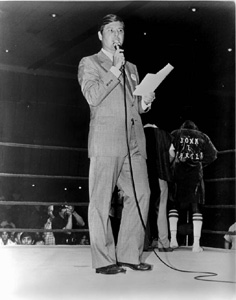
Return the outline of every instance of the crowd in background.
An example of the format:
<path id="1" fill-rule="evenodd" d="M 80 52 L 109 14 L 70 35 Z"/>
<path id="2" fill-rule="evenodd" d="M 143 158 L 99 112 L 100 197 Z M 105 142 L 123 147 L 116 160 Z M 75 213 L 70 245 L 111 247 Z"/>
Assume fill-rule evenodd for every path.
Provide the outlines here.
<path id="1" fill-rule="evenodd" d="M 0 229 L 7 229 L 0 232 L 0 245 L 57 245 L 61 244 L 76 245 L 89 245 L 89 232 L 71 232 L 68 230 L 79 229 L 86 229 L 86 224 L 83 217 L 79 215 L 73 206 L 65 205 L 57 206 L 49 205 L 51 206 L 27 205 L 6 205 L 1 206 L 0 215 Z M 55 232 L 46 230 L 52 230 L 55 229 L 61 229 L 62 232 L 58 231 Z M 30 231 L 27 229 L 41 229 L 38 231 Z M 13 229 L 20 229 L 26 229 L 20 232 Z M 41 230 L 45 228 L 45 231 Z"/>
<path id="2" fill-rule="evenodd" d="M 181 224 L 181 218 L 178 226 L 179 217 L 184 213 L 186 218 L 186 208 L 192 212 L 191 225 L 191 231 L 193 238 L 193 252 L 201 252 L 200 241 L 203 218 L 201 208 L 204 203 L 205 191 L 203 177 L 203 168 L 214 161 L 217 157 L 217 151 L 207 135 L 201 132 L 193 122 L 188 119 L 179 129 L 169 133 L 153 124 L 144 125 L 147 143 L 147 163 L 151 193 L 148 222 L 147 221 L 145 248 L 155 247 L 162 251 L 169 252 L 181 245 L 181 240 L 176 236 Z M 31 205 L 2 205 L 0 211 L 0 228 L 5 229 L 0 232 L 0 245 L 90 245 L 89 230 L 77 232 L 69 230 L 78 229 L 87 229 L 87 211 L 81 214 L 74 206 L 64 204 L 55 206 Z M 124 194 L 117 187 L 113 194 L 109 216 L 111 222 L 115 245 L 117 241 L 122 214 Z M 222 237 L 225 249 L 235 249 L 235 235 L 236 223 L 227 228 L 229 232 Z M 38 231 L 30 232 L 26 229 L 45 229 Z M 21 228 L 26 230 L 19 232 L 14 228 Z"/>

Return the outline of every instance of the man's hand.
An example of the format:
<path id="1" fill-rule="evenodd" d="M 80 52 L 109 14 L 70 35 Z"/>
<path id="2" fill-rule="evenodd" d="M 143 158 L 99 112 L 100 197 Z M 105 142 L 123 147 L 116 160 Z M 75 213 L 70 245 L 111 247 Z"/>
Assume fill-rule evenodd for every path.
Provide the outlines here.
<path id="1" fill-rule="evenodd" d="M 75 211 L 74 210 L 73 215 L 75 218 L 78 226 L 79 225 L 80 226 L 84 226 L 85 224 L 85 223 L 82 217 Z"/>
<path id="2" fill-rule="evenodd" d="M 154 100 L 155 98 L 155 94 L 154 92 L 150 92 L 150 93 L 143 95 L 142 94 L 142 99 L 146 105 L 147 105 L 151 104 Z"/>
<path id="3" fill-rule="evenodd" d="M 121 69 L 121 68 L 125 63 L 124 50 L 120 48 L 117 48 L 117 49 L 114 54 L 113 59 L 113 66 L 114 66 L 119 69 Z"/>

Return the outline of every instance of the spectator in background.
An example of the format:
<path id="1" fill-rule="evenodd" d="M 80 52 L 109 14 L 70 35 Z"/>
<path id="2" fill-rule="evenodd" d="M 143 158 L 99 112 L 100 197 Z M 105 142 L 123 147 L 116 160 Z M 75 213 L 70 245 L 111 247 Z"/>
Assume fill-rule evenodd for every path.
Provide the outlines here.
<path id="1" fill-rule="evenodd" d="M 15 228 L 16 227 L 14 223 L 12 222 L 10 222 L 5 220 L 0 223 L 0 227 L 10 226 L 8 227 L 10 228 Z"/>
<path id="2" fill-rule="evenodd" d="M 73 228 L 73 216 L 75 219 L 77 224 L 82 227 L 86 224 L 85 223 L 82 217 L 75 211 L 73 206 L 65 205 L 61 205 L 61 206 L 54 210 L 54 214 L 55 218 L 52 219 L 52 229 L 56 229 L 69 230 Z M 67 231 L 63 232 L 54 232 L 55 242 L 56 245 L 65 244 L 71 244 L 71 237 L 70 239 L 71 232 Z"/>
<path id="3" fill-rule="evenodd" d="M 174 159 L 175 155 L 174 147 L 172 143 L 173 138 L 169 132 L 159 128 L 154 124 L 145 124 L 144 128 L 146 138 L 147 150 L 147 164 L 150 188 L 151 192 L 148 223 L 146 235 L 147 244 L 158 248 L 160 252 L 169 252 L 174 250 L 170 246 L 167 213 L 167 201 L 170 194 L 170 189 L 173 179 L 171 167 L 171 164 Z"/>
<path id="4" fill-rule="evenodd" d="M 77 206 L 75 209 L 72 205 L 71 208 L 73 209 L 72 222 L 72 229 L 78 230 L 81 229 L 85 229 L 86 227 L 85 217 L 84 216 L 82 207 L 79 208 L 79 212 L 76 211 Z M 70 236 L 70 244 L 75 245 L 77 245 L 81 243 L 81 239 L 83 238 L 84 234 L 84 232 L 72 232 Z"/>
<path id="5" fill-rule="evenodd" d="M 171 237 L 170 247 L 174 248 L 178 247 L 177 236 L 177 224 L 179 216 L 178 210 L 192 210 L 193 234 L 193 241 L 192 252 L 200 252 L 204 250 L 200 246 L 200 241 L 203 218 L 202 214 L 201 207 L 205 202 L 205 193 L 203 177 L 203 168 L 213 162 L 217 157 L 217 151 L 213 144 L 208 136 L 199 130 L 195 123 L 190 120 L 186 120 L 179 129 L 173 131 L 172 134 L 174 137 L 174 145 L 176 153 L 174 164 L 174 179 L 176 186 L 175 200 L 172 207 L 169 212 L 169 218 Z"/>
<path id="6" fill-rule="evenodd" d="M 2 221 L 0 225 L 1 228 L 7 228 L 11 229 L 16 228 L 15 224 L 12 222 L 6 221 Z M 14 238 L 15 232 L 11 231 L 12 232 L 8 232 L 9 234 L 10 239 L 13 241 L 14 241 Z"/>
<path id="7" fill-rule="evenodd" d="M 35 232 L 34 237 L 35 239 L 35 243 L 33 244 L 38 245 L 45 245 L 44 234 L 45 233 L 39 232 Z"/>
<path id="8" fill-rule="evenodd" d="M 0 233 L 1 236 L 0 241 L 0 245 L 14 245 L 17 243 L 12 239 L 12 235 L 11 232 L 5 231 L 4 231 Z M 14 227 L 9 226 L 5 226 L 3 228 L 7 229 L 11 229 Z"/>
<path id="9" fill-rule="evenodd" d="M 85 235 L 83 235 L 80 241 L 80 245 L 89 245 L 90 244 L 89 241 L 88 237 Z"/>
<path id="10" fill-rule="evenodd" d="M 52 222 L 55 217 L 53 213 L 54 208 L 53 205 L 49 205 L 51 206 L 48 206 L 48 217 L 47 221 L 44 226 L 44 229 L 52 229 Z M 44 237 L 45 245 L 55 245 L 55 238 L 53 232 L 47 231 L 49 232 L 44 232 Z"/>
<path id="11" fill-rule="evenodd" d="M 228 232 L 225 236 L 224 234 L 224 245 L 225 249 L 227 249 L 236 250 L 236 222 L 230 226 L 228 230 Z"/>
<path id="12" fill-rule="evenodd" d="M 34 245 L 35 243 L 35 241 L 34 234 L 30 232 L 25 232 L 21 233 L 21 234 L 19 238 L 20 240 L 20 244 L 23 245 Z"/>

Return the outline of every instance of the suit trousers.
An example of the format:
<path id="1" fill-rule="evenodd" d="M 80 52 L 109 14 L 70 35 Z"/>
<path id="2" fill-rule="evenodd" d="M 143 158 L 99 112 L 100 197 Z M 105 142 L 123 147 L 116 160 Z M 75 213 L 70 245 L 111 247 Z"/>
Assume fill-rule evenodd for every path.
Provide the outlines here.
<path id="1" fill-rule="evenodd" d="M 98 268 L 114 264 L 118 261 L 136 264 L 140 264 L 143 251 L 145 232 L 140 219 L 134 195 L 131 179 L 131 174 L 128 156 L 122 157 L 90 157 L 89 184 L 89 190 L 90 200 L 88 212 L 88 218 L 89 226 L 92 261 L 92 268 Z M 147 172 L 146 159 L 140 155 L 135 137 L 134 126 L 132 126 L 131 133 L 131 138 L 129 144 L 135 189 L 138 202 L 144 223 L 146 224 L 149 205 L 150 191 Z M 109 215 L 111 204 L 112 194 L 116 185 L 124 194 L 122 214 L 118 238 L 116 247 L 115 244 Z"/>
<path id="2" fill-rule="evenodd" d="M 160 200 L 159 204 L 157 220 L 158 236 L 158 248 L 168 248 L 169 246 L 168 232 L 167 211 L 168 190 L 168 182 L 159 178 L 160 194 Z"/>

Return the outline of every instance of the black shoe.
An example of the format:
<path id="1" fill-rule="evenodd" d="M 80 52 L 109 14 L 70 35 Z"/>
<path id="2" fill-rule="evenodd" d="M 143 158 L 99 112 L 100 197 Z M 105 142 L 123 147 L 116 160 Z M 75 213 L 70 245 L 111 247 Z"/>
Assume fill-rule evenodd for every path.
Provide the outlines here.
<path id="1" fill-rule="evenodd" d="M 114 264 L 115 265 L 110 265 L 105 267 L 97 268 L 96 269 L 96 273 L 111 275 L 112 274 L 125 273 L 126 271 L 126 270 Z"/>
<path id="2" fill-rule="evenodd" d="M 150 265 L 146 263 L 134 264 L 132 264 L 120 262 L 118 264 L 119 266 L 128 267 L 132 269 L 132 270 L 139 271 L 148 271 L 152 270 L 152 265 Z"/>
<path id="3" fill-rule="evenodd" d="M 166 248 L 164 247 L 162 248 L 158 248 L 159 252 L 172 252 L 174 249 L 170 247 Z"/>

